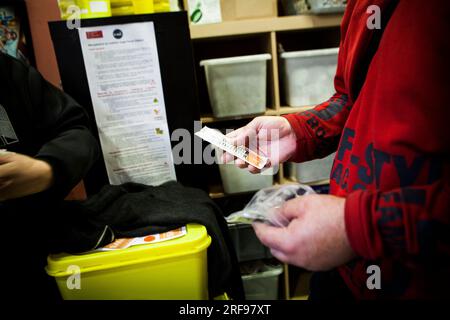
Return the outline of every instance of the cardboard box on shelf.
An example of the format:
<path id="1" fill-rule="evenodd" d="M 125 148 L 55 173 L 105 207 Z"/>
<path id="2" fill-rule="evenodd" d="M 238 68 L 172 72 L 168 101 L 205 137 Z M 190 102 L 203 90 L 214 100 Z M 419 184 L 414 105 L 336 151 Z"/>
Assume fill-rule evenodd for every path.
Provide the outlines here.
<path id="1" fill-rule="evenodd" d="M 257 18 L 272 17 L 276 17 L 278 13 L 278 8 L 276 0 L 221 0 L 221 5 L 222 17 L 223 21 L 227 21 L 248 19 Z"/>

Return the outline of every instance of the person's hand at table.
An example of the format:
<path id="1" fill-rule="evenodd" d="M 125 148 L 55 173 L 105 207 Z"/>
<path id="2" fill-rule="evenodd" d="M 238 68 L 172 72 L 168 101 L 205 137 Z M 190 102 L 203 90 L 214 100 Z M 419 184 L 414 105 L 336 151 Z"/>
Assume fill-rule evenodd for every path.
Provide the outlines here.
<path id="1" fill-rule="evenodd" d="M 0 201 L 18 198 L 41 192 L 47 190 L 53 184 L 53 172 L 51 167 L 47 162 L 29 157 L 25 155 L 9 152 L 8 153 L 0 155 Z"/>
<path id="2" fill-rule="evenodd" d="M 253 223 L 256 234 L 263 244 L 270 248 L 274 257 L 283 262 L 304 268 L 311 271 L 325 271 L 345 264 L 355 258 L 355 254 L 350 246 L 346 233 L 344 216 L 345 198 L 328 195 L 305 195 L 289 201 L 279 210 L 278 214 L 283 215 L 290 223 L 285 227 L 275 227 L 260 223 Z"/>
<path id="3" fill-rule="evenodd" d="M 230 133 L 227 136 L 233 144 L 239 146 L 244 145 L 248 147 L 253 151 L 257 152 L 261 152 L 270 159 L 270 166 L 275 166 L 290 159 L 296 150 L 296 136 L 287 119 L 282 117 L 268 116 L 262 116 L 254 119 L 247 125 Z M 258 173 L 261 171 L 253 166 L 249 165 L 240 159 L 236 159 L 235 164 L 242 169 L 246 168 L 253 173 Z M 230 153 L 224 153 L 222 159 L 224 163 L 231 162 L 234 158 Z"/>

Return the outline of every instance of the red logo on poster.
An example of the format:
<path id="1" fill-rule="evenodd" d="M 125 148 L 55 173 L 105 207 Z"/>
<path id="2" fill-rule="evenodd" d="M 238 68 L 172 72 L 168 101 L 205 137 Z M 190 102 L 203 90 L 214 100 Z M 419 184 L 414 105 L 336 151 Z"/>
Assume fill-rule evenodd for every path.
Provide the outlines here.
<path id="1" fill-rule="evenodd" d="M 103 33 L 101 30 L 99 31 L 86 32 L 87 39 L 90 39 L 103 38 Z"/>

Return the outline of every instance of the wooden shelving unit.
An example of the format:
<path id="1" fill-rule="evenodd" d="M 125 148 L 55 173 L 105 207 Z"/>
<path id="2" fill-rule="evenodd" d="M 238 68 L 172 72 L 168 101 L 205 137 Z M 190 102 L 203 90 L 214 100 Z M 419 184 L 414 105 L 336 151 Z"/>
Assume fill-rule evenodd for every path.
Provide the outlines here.
<path id="1" fill-rule="evenodd" d="M 280 78 L 279 61 L 278 57 L 280 48 L 292 50 L 313 49 L 339 46 L 339 26 L 342 18 L 341 14 L 317 16 L 313 15 L 306 15 L 222 22 L 223 23 L 190 26 L 193 43 L 195 64 L 196 65 L 201 107 L 201 123 L 214 127 L 232 129 L 234 124 L 237 128 L 256 116 L 278 116 L 291 113 L 299 113 L 313 108 L 313 106 L 287 106 L 283 98 L 283 90 Z M 223 118 L 215 118 L 212 113 L 207 91 L 204 71 L 199 65 L 201 60 L 242 55 L 260 54 L 269 53 L 272 58 L 268 64 L 267 84 L 268 88 L 267 105 L 266 111 L 262 114 Z M 217 198 L 226 196 L 216 187 L 212 187 L 210 193 L 212 197 Z M 284 183 L 285 179 L 282 166 L 274 181 L 276 183 Z"/>
<path id="2" fill-rule="evenodd" d="M 271 18 L 233 21 L 224 22 L 215 24 L 201 25 L 191 25 L 191 36 L 192 40 L 220 37 L 244 35 L 260 33 L 287 31 L 338 26 L 341 21 L 342 15 L 324 15 L 320 16 L 312 15 L 301 15 L 297 16 L 292 16 Z"/>
<path id="3" fill-rule="evenodd" d="M 216 118 L 211 115 L 203 115 L 200 120 L 204 124 L 214 123 L 217 122 L 234 120 L 241 119 L 251 119 L 257 116 L 263 116 L 261 115 L 270 116 L 278 116 L 293 113 L 297 113 L 309 110 L 315 106 L 304 106 L 302 107 L 282 107 L 275 109 L 267 108 L 266 112 L 262 114 L 252 115 L 248 115 L 236 117 L 220 118 Z"/>
<path id="4" fill-rule="evenodd" d="M 278 57 L 280 48 L 284 48 L 288 51 L 314 49 L 339 46 L 339 26 L 343 15 L 325 15 L 321 16 L 307 15 L 301 16 L 295 16 L 222 22 L 222 23 L 203 25 L 191 25 L 191 37 L 193 41 L 194 55 L 199 86 L 199 92 L 201 107 L 201 123 L 214 127 L 232 129 L 246 123 L 256 116 L 264 115 L 269 116 L 278 116 L 286 114 L 304 112 L 314 107 L 312 106 L 287 106 L 283 98 L 283 88 L 280 78 L 279 61 Z M 268 65 L 267 86 L 268 84 L 267 108 L 263 114 L 224 118 L 215 118 L 210 107 L 204 74 L 204 70 L 199 66 L 200 60 L 245 55 L 259 54 L 262 53 L 270 53 L 272 58 Z M 308 277 L 297 268 L 284 264 L 283 290 L 282 294 L 285 299 L 307 299 Z M 229 195 L 225 194 L 219 180 L 210 185 L 210 197 L 218 201 L 233 201 L 243 195 L 233 195 L 233 200 L 226 200 Z M 285 176 L 283 166 L 281 166 L 274 180 L 274 184 L 287 184 L 296 182 Z M 329 184 L 328 180 L 314 183 L 318 185 Z"/>

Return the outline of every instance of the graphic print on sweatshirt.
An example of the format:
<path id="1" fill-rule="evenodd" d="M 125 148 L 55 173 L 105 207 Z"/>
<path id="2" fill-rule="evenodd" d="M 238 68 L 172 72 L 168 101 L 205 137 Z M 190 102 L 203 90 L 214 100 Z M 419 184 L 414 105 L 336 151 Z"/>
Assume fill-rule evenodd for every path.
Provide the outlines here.
<path id="1" fill-rule="evenodd" d="M 15 132 L 11 122 L 7 113 L 4 107 L 0 104 L 0 148 L 19 142 L 19 140 Z"/>

